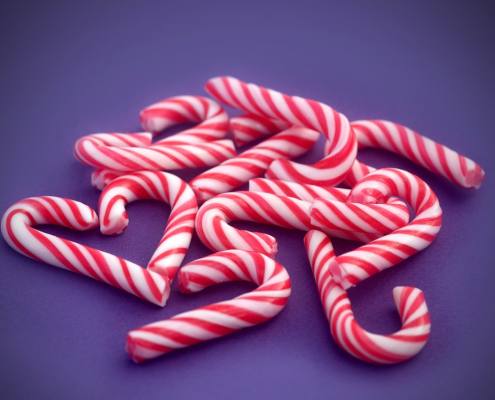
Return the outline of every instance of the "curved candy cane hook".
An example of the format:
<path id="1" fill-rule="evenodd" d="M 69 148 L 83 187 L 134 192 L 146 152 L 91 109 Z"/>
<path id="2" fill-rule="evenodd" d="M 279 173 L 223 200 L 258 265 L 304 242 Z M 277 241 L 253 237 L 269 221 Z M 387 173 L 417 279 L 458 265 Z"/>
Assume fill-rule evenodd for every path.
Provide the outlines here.
<path id="1" fill-rule="evenodd" d="M 335 280 L 342 284 L 344 289 L 357 284 L 363 280 L 408 258 L 429 246 L 437 236 L 442 224 L 442 213 L 437 196 L 425 182 L 416 176 L 406 171 L 393 168 L 383 168 L 375 171 L 365 177 L 352 189 L 349 200 L 359 203 L 383 202 L 384 199 L 394 196 L 404 199 L 412 207 L 416 214 L 413 220 L 406 225 L 397 229 L 390 233 L 347 253 L 338 256 L 332 272 Z M 313 203 L 311 213 L 312 217 L 321 211 L 325 212 L 325 204 L 318 200 Z"/>
<path id="2" fill-rule="evenodd" d="M 92 174 L 91 184 L 101 190 L 113 179 L 130 171 L 141 170 L 167 170 L 215 165 L 235 155 L 231 141 L 221 141 L 229 131 L 228 117 L 225 111 L 213 100 L 200 96 L 178 96 L 163 100 L 145 108 L 140 114 L 141 122 L 143 129 L 152 131 L 133 134 L 94 134 L 83 137 L 76 143 L 75 150 L 76 157 L 83 162 L 97 168 Z M 176 125 L 187 122 L 196 122 L 198 125 L 167 137 L 152 144 L 152 137 L 161 131 Z M 210 152 L 214 159 L 204 158 Z M 132 149 L 128 147 L 144 147 L 148 149 Z M 198 154 L 194 151 L 197 143 Z M 149 149 L 151 145 L 153 152 Z"/>
<path id="3" fill-rule="evenodd" d="M 309 259 L 318 288 L 325 313 L 330 325 L 331 334 L 339 346 L 348 353 L 361 360 L 372 363 L 383 364 L 391 364 L 405 361 L 413 357 L 422 350 L 428 340 L 430 332 L 430 321 L 428 309 L 422 291 L 418 289 L 409 287 L 396 287 L 393 291 L 394 300 L 402 322 L 402 326 L 400 330 L 392 334 L 382 335 L 371 333 L 362 328 L 355 319 L 347 293 L 334 279 L 332 272 L 332 265 L 336 259 L 330 239 L 320 231 L 312 230 L 307 233 L 304 240 Z"/>
<path id="4" fill-rule="evenodd" d="M 92 229 L 98 226 L 98 218 L 94 210 L 82 203 L 73 200 L 50 196 L 28 198 L 17 202 L 6 211 L 2 219 L 2 234 L 10 247 L 22 254 L 33 259 L 64 269 L 90 277 L 126 291 L 145 300 L 157 305 L 164 306 L 170 290 L 168 279 L 153 271 L 141 267 L 127 260 L 93 248 L 37 230 L 33 226 L 46 224 L 57 225 L 80 231 Z"/>
<path id="5" fill-rule="evenodd" d="M 157 142 L 167 144 L 189 144 L 201 142 L 208 142 L 224 138 L 227 134 L 229 130 L 229 124 L 228 115 L 218 103 L 208 98 L 201 96 L 177 96 L 162 100 L 147 107 L 140 112 L 140 117 L 142 128 L 147 131 L 154 132 L 160 132 L 176 125 L 190 122 L 199 124 L 194 127 L 165 138 Z"/>
<path id="6" fill-rule="evenodd" d="M 215 251 L 227 249 L 240 249 L 260 252 L 273 257 L 277 251 L 277 242 L 273 236 L 263 233 L 237 229 L 228 224 L 232 221 L 245 221 L 261 223 L 286 228 L 308 231 L 313 227 L 310 216 L 312 203 L 294 198 L 259 192 L 245 192 L 241 191 L 219 195 L 205 202 L 198 212 L 196 219 L 196 231 L 200 239 L 206 246 Z M 364 216 L 355 215 L 358 225 L 349 221 L 345 214 L 353 214 L 355 205 L 336 201 L 337 207 L 342 210 L 344 215 L 334 214 L 328 219 L 329 223 L 322 228 L 338 237 L 355 240 L 369 241 L 383 234 L 368 222 L 378 215 L 380 219 L 390 219 L 388 224 L 390 231 L 407 224 L 409 217 L 408 210 L 394 204 L 380 205 L 374 204 L 358 205 Z M 395 217 L 389 218 L 389 214 Z"/>
<path id="7" fill-rule="evenodd" d="M 111 182 L 100 195 L 99 205 L 100 227 L 102 233 L 107 235 L 123 233 L 128 224 L 128 218 L 126 210 L 127 204 L 136 200 L 152 199 L 170 203 L 171 211 L 166 228 L 160 241 L 148 264 L 149 269 L 162 275 L 172 282 L 188 250 L 193 232 L 196 213 L 198 208 L 195 195 L 189 185 L 175 175 L 159 171 L 141 171 L 119 177 Z"/>
<path id="8" fill-rule="evenodd" d="M 126 349 L 134 362 L 142 362 L 154 358 L 171 351 L 221 337 L 270 320 L 282 311 L 286 304 L 291 291 L 290 277 L 284 267 L 272 259 L 259 253 L 236 250 L 229 250 L 216 253 L 192 262 L 181 268 L 178 275 L 181 290 L 186 293 L 197 292 L 216 284 L 233 281 L 248 281 L 259 285 L 256 289 L 233 299 L 213 304 L 179 314 L 169 319 L 149 324 L 129 332 L 127 338 Z"/>
<path id="9" fill-rule="evenodd" d="M 312 100 L 291 96 L 253 84 L 249 84 L 232 77 L 218 77 L 209 80 L 206 85 L 206 90 L 218 100 L 249 113 L 268 118 L 284 121 L 292 125 L 301 126 L 323 133 L 330 143 L 331 150 L 324 158 L 315 164 L 309 165 L 298 164 L 287 160 L 276 160 L 272 163 L 267 172 L 267 177 L 297 181 L 305 183 L 326 185 L 330 186 L 337 184 L 343 180 L 350 169 L 355 159 L 357 151 L 357 142 L 346 117 L 325 104 Z"/>
<path id="10" fill-rule="evenodd" d="M 360 120 L 351 122 L 350 125 L 357 138 L 359 149 L 370 147 L 386 150 L 400 155 L 464 188 L 478 188 L 481 184 L 485 174 L 483 170 L 477 163 L 446 146 L 418 133 L 403 125 L 385 120 Z M 266 118 L 251 114 L 230 118 L 230 128 L 233 133 L 234 141 L 239 145 L 243 145 L 261 137 L 279 132 L 281 130 L 286 129 L 291 125 L 280 121 Z M 356 160 L 346 178 L 345 182 L 352 187 L 364 176 L 376 169 Z M 326 140 L 325 147 L 325 154 L 328 154 L 332 143 Z"/>

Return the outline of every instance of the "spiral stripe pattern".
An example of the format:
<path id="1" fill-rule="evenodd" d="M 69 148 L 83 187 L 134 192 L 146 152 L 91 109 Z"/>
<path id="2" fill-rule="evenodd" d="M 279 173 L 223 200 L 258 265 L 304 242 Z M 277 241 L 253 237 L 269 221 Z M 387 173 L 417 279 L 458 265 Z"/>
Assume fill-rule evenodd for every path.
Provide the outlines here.
<path id="1" fill-rule="evenodd" d="M 138 363 L 155 358 L 166 353 L 234 333 L 240 330 L 266 322 L 273 318 L 283 310 L 291 293 L 291 284 L 289 276 L 284 267 L 272 259 L 259 253 L 236 250 L 230 250 L 217 253 L 194 261 L 181 268 L 178 275 L 182 292 L 190 293 L 197 292 L 216 284 L 233 281 L 245 281 L 252 282 L 258 286 L 255 290 L 239 296 L 233 299 L 216 303 L 176 315 L 169 319 L 149 324 L 128 333 L 126 349 L 132 359 Z"/>
<path id="2" fill-rule="evenodd" d="M 98 218 L 94 210 L 82 203 L 64 198 L 48 196 L 26 198 L 11 206 L 5 213 L 2 219 L 1 230 L 4 238 L 12 249 L 33 259 L 64 269 L 90 277 L 126 291 L 147 301 L 160 306 L 164 306 L 169 294 L 170 287 L 167 279 L 161 275 L 124 259 L 96 249 L 37 230 L 32 226 L 48 224 L 57 225 L 80 231 L 92 229 L 98 226 Z"/>
<path id="3" fill-rule="evenodd" d="M 407 287 L 394 287 L 393 294 L 395 304 L 401 318 L 402 326 L 397 332 L 387 335 L 382 335 L 371 333 L 362 328 L 355 319 L 347 292 L 333 279 L 331 266 L 336 259 L 331 241 L 325 234 L 319 231 L 313 230 L 306 234 L 304 241 L 310 263 L 329 325 L 332 336 L 338 345 L 349 354 L 366 362 L 378 364 L 392 364 L 406 361 L 419 353 L 428 341 L 431 327 L 429 313 L 423 292 L 417 288 Z"/>
<path id="4" fill-rule="evenodd" d="M 151 134 L 143 133 L 139 134 L 140 143 L 146 140 L 147 145 L 134 148 L 137 134 L 103 133 L 97 133 L 80 138 L 75 144 L 75 155 L 78 160 L 85 164 L 98 169 L 108 169 L 116 171 L 129 172 L 140 170 L 174 170 L 187 168 L 210 167 L 236 155 L 233 142 L 229 140 L 222 140 L 197 143 L 189 145 L 185 144 L 170 146 L 160 143 L 151 145 Z"/>
<path id="5" fill-rule="evenodd" d="M 244 192 L 240 191 L 220 195 L 205 202 L 198 212 L 196 219 L 196 231 L 203 244 L 215 251 L 229 249 L 240 249 L 259 252 L 273 257 L 277 251 L 277 240 L 272 236 L 264 233 L 247 231 L 232 227 L 229 223 L 233 221 L 246 221 L 272 225 L 284 228 L 307 231 L 313 228 L 310 217 L 312 204 L 295 198 L 260 192 Z M 370 241 L 383 234 L 380 230 L 376 229 L 368 222 L 367 213 L 375 216 L 380 215 L 388 230 L 381 226 L 387 233 L 407 224 L 409 215 L 407 208 L 403 209 L 395 204 L 389 205 L 382 205 L 372 204 L 359 206 L 365 217 L 357 215 L 354 219 L 347 217 L 357 205 L 335 201 L 336 206 L 342 213 L 334 213 L 322 227 L 325 231 L 334 236 L 351 240 Z"/>
<path id="6" fill-rule="evenodd" d="M 159 273 L 170 281 L 174 278 L 188 250 L 193 232 L 195 219 L 197 211 L 197 203 L 194 193 L 187 183 L 174 175 L 159 171 L 142 171 L 119 177 L 112 181 L 101 194 L 99 203 L 100 229 L 103 234 L 109 235 L 123 233 L 129 222 L 126 210 L 127 204 L 136 200 L 154 199 L 170 204 L 171 210 L 166 228 L 158 245 L 147 266 L 149 270 Z"/>
<path id="7" fill-rule="evenodd" d="M 291 96 L 253 84 L 248 84 L 231 77 L 217 77 L 209 80 L 206 85 L 206 90 L 218 100 L 249 113 L 264 117 L 286 122 L 292 125 L 301 126 L 323 133 L 331 144 L 329 155 L 312 166 L 299 164 L 286 160 L 275 160 L 267 171 L 267 177 L 329 186 L 337 184 L 343 180 L 354 162 L 357 151 L 357 142 L 346 117 L 325 104 L 312 100 Z"/>
<path id="8" fill-rule="evenodd" d="M 289 124 L 283 121 L 270 119 L 252 114 L 248 114 L 237 117 L 232 117 L 229 122 L 230 130 L 234 138 L 236 145 L 240 147 L 248 144 L 253 141 L 268 135 L 277 133 L 289 128 Z"/>
<path id="9" fill-rule="evenodd" d="M 295 127 L 290 129 L 283 131 L 233 158 L 229 159 L 194 178 L 190 183 L 197 195 L 199 201 L 205 201 L 218 194 L 231 191 L 246 183 L 252 178 L 262 175 L 274 160 L 284 158 L 292 158 L 300 156 L 309 150 L 314 144 L 318 137 L 318 132 L 304 128 Z"/>
<path id="10" fill-rule="evenodd" d="M 217 102 L 205 97 L 184 95 L 168 98 L 153 104 L 147 107 L 140 112 L 140 117 L 142 128 L 146 131 L 157 133 L 179 124 L 190 123 L 199 123 L 195 127 L 182 131 L 177 134 L 162 139 L 157 143 L 174 144 L 193 144 L 193 143 L 214 141 L 225 137 L 229 130 L 228 115 Z"/>
<path id="11" fill-rule="evenodd" d="M 349 197 L 350 201 L 360 203 L 370 203 L 377 202 L 381 203 L 391 196 L 396 196 L 405 200 L 412 208 L 416 215 L 410 223 L 390 233 L 347 253 L 338 256 L 333 271 L 334 279 L 346 288 L 355 285 L 363 280 L 408 258 L 429 246 L 437 236 L 442 224 L 442 213 L 437 196 L 425 182 L 416 176 L 403 170 L 391 168 L 377 170 L 366 176 L 353 188 Z"/>

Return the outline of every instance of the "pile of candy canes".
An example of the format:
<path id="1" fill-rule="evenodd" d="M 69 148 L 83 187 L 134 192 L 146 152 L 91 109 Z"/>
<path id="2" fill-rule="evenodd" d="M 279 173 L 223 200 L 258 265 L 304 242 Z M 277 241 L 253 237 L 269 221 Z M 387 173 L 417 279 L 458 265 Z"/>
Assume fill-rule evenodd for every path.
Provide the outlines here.
<path id="1" fill-rule="evenodd" d="M 354 318 L 347 290 L 375 274 L 397 264 L 429 246 L 441 229 L 442 213 L 437 196 L 423 180 L 406 171 L 394 168 L 375 169 L 356 159 L 359 148 L 372 147 L 394 152 L 464 188 L 479 187 L 485 174 L 478 164 L 454 151 L 399 124 L 383 120 L 348 121 L 345 115 L 320 102 L 282 93 L 230 77 L 218 77 L 207 81 L 206 91 L 218 101 L 246 113 L 231 119 L 216 101 L 200 96 L 182 96 L 165 99 L 146 108 L 139 114 L 144 133 L 95 133 L 80 138 L 75 145 L 74 154 L 79 161 L 94 168 L 91 183 L 101 190 L 98 213 L 83 203 L 54 196 L 31 197 L 17 202 L 6 211 L 2 220 L 2 236 L 12 248 L 31 258 L 105 282 L 159 306 L 165 306 L 176 274 L 181 292 L 190 293 L 227 281 L 252 281 L 258 288 L 230 300 L 212 304 L 128 332 L 126 349 L 133 361 L 142 362 L 174 350 L 223 336 L 272 319 L 285 307 L 291 292 L 291 282 L 286 269 L 274 259 L 278 249 L 276 239 L 268 234 L 237 229 L 229 224 L 233 221 L 247 221 L 305 231 L 305 247 L 333 338 L 344 351 L 366 362 L 382 364 L 398 363 L 411 358 L 423 348 L 429 338 L 430 318 L 423 291 L 410 287 L 396 287 L 392 293 L 402 322 L 402 329 L 387 336 L 367 332 Z M 103 235 L 121 234 L 128 224 L 127 203 L 144 199 L 156 199 L 170 204 L 171 211 L 167 226 L 156 250 L 145 268 L 111 254 L 39 231 L 35 225 L 52 224 L 82 231 L 99 227 Z M 205 245 L 216 253 L 181 266 L 194 231 Z M 324 158 L 310 166 L 289 160 L 302 155 L 312 148 L 321 133 L 325 138 Z M 334 254 L 331 237 L 363 242 L 361 247 L 341 255 Z M 167 171 L 199 167 L 212 167 L 187 183 Z M 193 122 L 194 127 L 153 142 L 154 136 L 173 126 Z M 237 147 L 264 138 L 260 143 L 237 155 L 234 143 L 225 137 L 231 133 Z M 247 183 L 248 191 L 233 191 Z"/>

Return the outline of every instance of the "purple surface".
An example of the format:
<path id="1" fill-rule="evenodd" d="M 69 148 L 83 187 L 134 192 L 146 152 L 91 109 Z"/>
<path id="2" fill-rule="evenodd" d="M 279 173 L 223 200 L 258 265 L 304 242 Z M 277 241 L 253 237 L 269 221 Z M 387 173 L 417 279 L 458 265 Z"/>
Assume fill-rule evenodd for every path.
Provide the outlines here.
<path id="1" fill-rule="evenodd" d="M 128 360 L 123 348 L 127 330 L 212 301 L 229 298 L 249 288 L 239 284 L 218 287 L 190 297 L 178 293 L 175 287 L 168 306 L 161 310 L 106 285 L 29 260 L 9 249 L 2 240 L 0 276 L 0 313 L 1 329 L 0 398 L 5 399 L 171 398 L 324 398 L 488 398 L 494 395 L 493 379 L 495 314 L 493 232 L 494 222 L 493 95 L 495 88 L 493 10 L 483 3 L 433 5 L 408 2 L 364 2 L 360 5 L 337 5 L 324 1 L 288 6 L 286 2 L 256 3 L 166 1 L 137 6 L 138 2 L 91 2 L 48 5 L 43 2 L 0 6 L 1 197 L 1 212 L 21 197 L 49 194 L 70 197 L 96 207 L 98 192 L 89 186 L 90 170 L 74 160 L 71 147 L 78 136 L 94 131 L 138 130 L 137 110 L 158 99 L 177 94 L 201 94 L 204 82 L 214 75 L 229 74 L 294 94 L 326 101 L 351 118 L 385 118 L 404 123 L 460 151 L 481 163 L 488 175 L 479 192 L 460 189 L 395 157 L 373 152 L 364 159 L 375 165 L 394 165 L 410 169 L 428 181 L 439 196 L 445 217 L 443 229 L 434 245 L 411 260 L 352 289 L 351 296 L 359 321 L 370 330 L 385 333 L 400 326 L 390 298 L 393 286 L 406 284 L 423 288 L 430 307 L 433 328 L 430 342 L 420 355 L 406 364 L 392 367 L 372 367 L 348 357 L 332 343 L 303 248 L 302 233 L 256 227 L 277 236 L 281 250 L 277 258 L 287 267 L 293 280 L 293 293 L 285 311 L 270 323 L 215 342 L 173 354 L 141 367 Z M 69 237 L 145 264 L 163 228 L 169 209 L 157 203 L 140 203 L 130 206 L 130 228 L 119 238 L 104 238 L 97 232 L 82 234 L 62 231 Z M 208 254 L 205 248 L 195 239 L 187 260 Z M 340 251 L 351 246 L 338 242 Z M 309 157 L 315 160 L 321 148 Z"/>

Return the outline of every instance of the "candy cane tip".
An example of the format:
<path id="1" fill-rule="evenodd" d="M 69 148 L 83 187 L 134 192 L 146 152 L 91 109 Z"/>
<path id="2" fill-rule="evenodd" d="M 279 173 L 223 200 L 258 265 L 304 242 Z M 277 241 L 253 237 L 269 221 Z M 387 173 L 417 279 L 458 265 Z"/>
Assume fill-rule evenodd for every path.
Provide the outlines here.
<path id="1" fill-rule="evenodd" d="M 107 235 L 118 235 L 122 233 L 127 227 L 129 222 L 128 213 L 124 210 L 120 216 L 113 218 L 111 222 L 109 221 L 102 220 L 100 224 L 100 230 L 102 234 Z"/>
<path id="2" fill-rule="evenodd" d="M 465 177 L 465 181 L 466 187 L 478 189 L 481 185 L 481 184 L 484 179 L 485 175 L 485 171 L 477 165 L 475 168 L 467 172 Z"/>
<path id="3" fill-rule="evenodd" d="M 128 354 L 130 358 L 134 363 L 139 364 L 147 360 L 145 359 L 147 358 L 140 357 L 139 354 L 139 345 L 138 345 L 136 340 L 133 336 L 133 332 L 132 331 L 128 333 L 125 345 L 125 350 Z"/>

